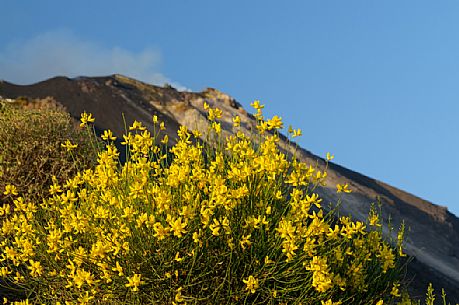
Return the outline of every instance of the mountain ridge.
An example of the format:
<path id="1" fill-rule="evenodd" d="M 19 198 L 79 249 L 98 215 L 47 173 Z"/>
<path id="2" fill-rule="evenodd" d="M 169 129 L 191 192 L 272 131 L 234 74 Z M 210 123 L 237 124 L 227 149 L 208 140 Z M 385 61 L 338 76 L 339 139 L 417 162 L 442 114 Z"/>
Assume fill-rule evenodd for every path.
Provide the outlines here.
<path id="1" fill-rule="evenodd" d="M 63 106 L 76 120 L 83 111 L 91 112 L 96 119 L 96 127 L 101 130 L 110 128 L 119 138 L 124 132 L 124 125 L 139 119 L 148 129 L 153 129 L 151 115 L 157 115 L 167 126 L 166 132 L 174 144 L 176 140 L 176 131 L 181 124 L 191 129 L 206 130 L 207 123 L 204 101 L 223 110 L 222 124 L 223 136 L 231 134 L 232 116 L 236 114 L 241 117 L 241 128 L 248 133 L 255 128 L 255 119 L 234 98 L 216 89 L 208 88 L 200 92 L 181 92 L 169 86 L 161 87 L 148 84 L 119 74 L 109 76 L 70 78 L 59 76 L 30 85 L 17 85 L 4 81 L 0 81 L 0 96 L 13 99 L 21 97 L 32 99 L 42 99 L 50 97 Z M 348 183 L 354 192 L 342 198 L 341 212 L 363 221 L 369 210 L 370 203 L 381 201 L 383 218 L 387 219 L 391 214 L 393 225 L 397 230 L 403 219 L 410 230 L 406 245 L 406 252 L 415 258 L 408 271 L 410 277 L 414 276 L 414 294 L 424 294 L 429 279 L 435 280 L 436 288 L 444 287 L 452 301 L 459 302 L 459 219 L 445 208 L 437 205 L 392 186 L 334 163 L 330 162 L 327 171 L 329 176 L 327 185 L 318 189 L 319 195 L 327 202 L 337 202 L 338 198 L 335 187 L 336 183 Z M 281 149 L 290 154 L 294 153 L 304 162 L 315 164 L 322 170 L 326 167 L 325 160 L 305 149 L 296 146 L 283 135 L 279 144 Z M 125 123 L 120 114 L 124 113 Z M 386 227 L 386 235 L 391 234 Z"/>

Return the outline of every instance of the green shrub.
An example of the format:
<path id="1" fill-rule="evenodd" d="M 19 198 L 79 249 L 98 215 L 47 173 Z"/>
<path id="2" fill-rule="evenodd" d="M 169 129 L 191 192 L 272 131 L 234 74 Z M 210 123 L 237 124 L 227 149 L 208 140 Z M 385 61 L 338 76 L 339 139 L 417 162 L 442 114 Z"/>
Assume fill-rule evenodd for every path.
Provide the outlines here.
<path id="1" fill-rule="evenodd" d="M 8 184 L 13 184 L 21 195 L 34 200 L 49 196 L 49 188 L 53 183 L 53 175 L 61 183 L 74 176 L 78 170 L 94 164 L 97 157 L 96 151 L 91 146 L 91 141 L 86 131 L 76 129 L 72 120 L 68 114 L 57 109 L 43 107 L 39 109 L 27 109 L 22 107 L 31 107 L 32 103 L 26 104 L 22 99 L 17 103 L 10 103 L 4 102 L 0 104 L 0 191 L 0 203 L 6 202 L 6 197 L 3 191 Z M 66 148 L 61 145 L 67 141 L 77 145 L 70 155 Z"/>
<path id="2" fill-rule="evenodd" d="M 155 132 L 151 134 L 137 121 L 123 140 L 129 151 L 127 163 L 120 165 L 110 130 L 101 135 L 107 142 L 107 148 L 99 154 L 97 167 L 80 172 L 63 184 L 53 183 L 51 197 L 39 202 L 27 202 L 17 196 L 11 197 L 13 210 L 1 210 L 0 274 L 6 280 L 23 288 L 30 301 L 37 304 L 302 304 L 389 304 L 400 297 L 400 277 L 401 233 L 397 246 L 393 247 L 383 239 L 379 216 L 372 211 L 366 224 L 325 212 L 314 189 L 325 182 L 326 174 L 309 165 L 287 157 L 277 149 L 277 129 L 282 128 L 282 121 L 277 116 L 264 121 L 261 111 L 262 105 L 256 102 L 259 143 L 237 131 L 238 120 L 234 119 L 236 135 L 224 140 L 220 138 L 221 127 L 217 120 L 221 117 L 221 110 L 207 107 L 213 132 L 220 144 L 208 146 L 192 139 L 200 136 L 200 131 L 190 131 L 182 126 L 178 132 L 179 140 L 166 155 L 155 143 L 168 141 Z M 336 190 L 345 196 L 351 191 L 345 183 Z M 82 118 L 83 125 L 91 122 L 86 113 Z M 156 126 L 163 126 L 153 117 Z"/>

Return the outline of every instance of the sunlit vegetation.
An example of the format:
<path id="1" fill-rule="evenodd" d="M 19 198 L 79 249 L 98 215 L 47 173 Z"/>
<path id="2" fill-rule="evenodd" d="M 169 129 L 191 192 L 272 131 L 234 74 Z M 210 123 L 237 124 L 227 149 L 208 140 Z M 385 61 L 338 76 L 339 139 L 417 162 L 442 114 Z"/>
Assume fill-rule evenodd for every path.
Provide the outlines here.
<path id="1" fill-rule="evenodd" d="M 78 141 L 79 137 L 58 137 L 59 145 L 52 145 L 54 149 L 62 148 L 66 153 L 59 152 L 60 170 L 65 172 L 65 179 L 45 178 L 47 183 L 36 185 L 10 174 L 10 183 L 2 187 L 3 205 L 0 209 L 1 230 L 0 245 L 0 273 L 5 285 L 19 289 L 24 297 L 22 301 L 3 300 L 15 304 L 312 304 L 330 305 L 345 304 L 415 304 L 406 296 L 403 278 L 403 231 L 399 232 L 397 240 L 386 240 L 382 233 L 382 220 L 373 208 L 366 222 L 356 221 L 346 216 L 337 216 L 316 193 L 317 187 L 326 183 L 327 173 L 280 152 L 276 144 L 279 140 L 278 131 L 284 126 L 280 117 L 265 119 L 260 102 L 255 102 L 257 135 L 246 135 L 239 131 L 239 119 L 234 118 L 234 135 L 223 140 L 219 121 L 221 110 L 206 105 L 212 141 L 205 143 L 199 140 L 202 131 L 179 128 L 177 145 L 167 147 L 168 137 L 162 134 L 165 125 L 153 116 L 154 130 L 149 131 L 139 122 L 134 122 L 122 140 L 128 151 L 126 163 L 120 163 L 113 133 L 107 129 L 101 137 L 106 147 L 98 152 L 96 166 L 79 160 L 86 150 L 79 151 L 85 144 Z M 26 116 L 33 121 L 35 113 L 24 114 L 8 110 L 18 133 L 23 128 L 16 116 Z M 82 113 L 81 128 L 91 131 L 94 119 L 89 113 Z M 38 132 L 50 129 L 64 129 L 65 124 L 50 125 L 48 112 Z M 345 182 L 337 186 L 337 192 L 344 196 L 353 191 Z M 53 166 L 36 172 L 57 175 Z M 26 196 L 28 187 L 36 189 L 38 197 Z M 4 172 L 10 172 L 20 165 L 9 162 Z M 38 152 L 37 158 L 49 156 L 48 150 Z M 291 130 L 291 136 L 301 136 L 301 130 Z"/>

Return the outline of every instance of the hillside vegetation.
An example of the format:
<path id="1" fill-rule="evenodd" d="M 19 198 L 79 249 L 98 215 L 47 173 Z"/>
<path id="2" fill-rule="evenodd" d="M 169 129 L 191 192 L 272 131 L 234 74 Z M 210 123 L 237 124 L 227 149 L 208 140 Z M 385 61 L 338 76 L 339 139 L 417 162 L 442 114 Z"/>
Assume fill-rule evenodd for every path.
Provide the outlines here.
<path id="1" fill-rule="evenodd" d="M 12 101 L 6 100 L 0 100 L 0 189 L 4 190 L 7 184 L 13 183 L 21 196 L 31 200 L 38 200 L 49 195 L 49 188 L 53 183 L 53 177 L 57 182 L 62 183 L 74 176 L 78 170 L 95 164 L 97 153 L 96 143 L 93 134 L 89 134 L 85 131 L 77 129 L 73 120 L 62 108 L 50 99 L 44 99 L 31 101 L 23 98 Z M 63 145 L 68 141 L 76 145 L 71 154 Z M 2 193 L 0 195 L 0 202 L 5 202 L 7 196 Z"/>
<path id="2" fill-rule="evenodd" d="M 405 293 L 403 239 L 403 230 L 399 231 L 395 240 L 383 238 L 381 218 L 373 208 L 364 223 L 333 212 L 337 202 L 328 210 L 315 191 L 327 178 L 327 173 L 283 153 L 277 148 L 282 121 L 279 117 L 264 118 L 261 103 L 255 102 L 257 125 L 256 134 L 249 135 L 239 132 L 240 117 L 233 117 L 234 136 L 221 137 L 221 109 L 206 107 L 210 129 L 205 143 L 199 140 L 202 131 L 179 128 L 177 142 L 167 152 L 168 136 L 163 133 L 164 123 L 152 116 L 153 130 L 149 131 L 139 122 L 135 121 L 122 139 L 127 151 L 127 161 L 121 165 L 111 130 L 104 131 L 101 138 L 107 145 L 97 153 L 97 164 L 91 166 L 95 141 L 89 134 L 95 118 L 84 112 L 81 117 L 82 131 L 75 131 L 69 118 L 59 112 L 21 110 L 4 106 L 2 119 L 10 124 L 10 133 L 5 133 L 5 146 L 12 150 L 2 158 L 18 160 L 5 162 L 2 176 L 9 179 L 2 191 L 0 254 L 0 273 L 4 285 L 19 292 L 23 300 L 4 299 L 5 303 L 20 304 L 324 304 L 414 304 Z M 335 192 L 346 197 L 353 190 L 346 184 L 338 184 Z M 301 136 L 301 131 L 292 129 L 290 137 Z M 427 304 L 433 304 L 434 297 L 430 289 Z M 14 159 L 15 153 L 25 159 Z M 28 168 L 35 170 L 34 174 L 27 173 Z"/>

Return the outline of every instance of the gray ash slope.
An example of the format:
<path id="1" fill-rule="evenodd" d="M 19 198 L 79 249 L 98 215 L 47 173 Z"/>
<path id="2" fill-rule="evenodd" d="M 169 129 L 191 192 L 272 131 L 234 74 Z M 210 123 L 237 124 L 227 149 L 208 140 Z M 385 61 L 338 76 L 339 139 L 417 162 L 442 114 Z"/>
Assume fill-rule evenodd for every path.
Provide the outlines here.
<path id="1" fill-rule="evenodd" d="M 153 128 L 151 117 L 155 113 L 167 126 L 166 132 L 174 143 L 176 136 L 176 131 L 180 125 L 207 130 L 206 112 L 203 108 L 204 101 L 217 106 L 225 112 L 222 121 L 223 135 L 231 134 L 231 116 L 240 115 L 242 128 L 248 132 L 255 127 L 255 120 L 231 97 L 215 89 L 207 89 L 201 92 L 180 92 L 170 87 L 165 88 L 151 85 L 120 75 L 113 75 L 105 77 L 83 77 L 72 79 L 64 77 L 56 77 L 36 84 L 23 86 L 12 84 L 4 81 L 0 81 L 0 96 L 7 98 L 27 97 L 33 99 L 50 97 L 65 107 L 73 117 L 78 118 L 83 111 L 91 112 L 96 119 L 96 126 L 99 130 L 110 129 L 119 137 L 125 130 L 122 112 L 128 125 L 136 118 L 149 128 Z M 335 189 L 336 183 L 348 183 L 354 191 L 342 198 L 341 214 L 350 214 L 356 219 L 364 220 L 369 211 L 370 203 L 380 200 L 384 219 L 391 217 L 393 226 L 397 229 L 403 219 L 408 229 L 406 252 L 415 259 L 409 264 L 407 277 L 412 280 L 412 295 L 423 296 L 428 283 L 432 282 L 437 290 L 444 287 L 451 302 L 459 302 L 459 219 L 446 209 L 389 185 L 333 163 L 329 163 L 327 185 L 317 190 L 325 202 L 336 202 L 338 198 Z M 296 153 L 301 160 L 325 168 L 325 160 L 300 147 Z M 294 146 L 283 137 L 279 146 L 286 152 L 293 152 Z M 385 234 L 390 234 L 386 227 Z"/>

